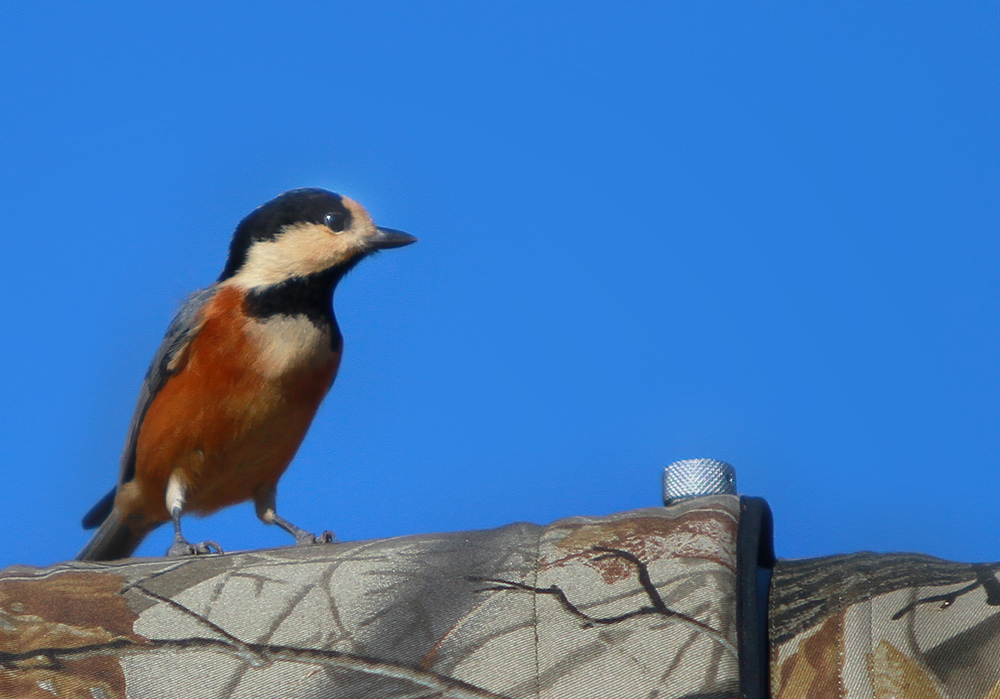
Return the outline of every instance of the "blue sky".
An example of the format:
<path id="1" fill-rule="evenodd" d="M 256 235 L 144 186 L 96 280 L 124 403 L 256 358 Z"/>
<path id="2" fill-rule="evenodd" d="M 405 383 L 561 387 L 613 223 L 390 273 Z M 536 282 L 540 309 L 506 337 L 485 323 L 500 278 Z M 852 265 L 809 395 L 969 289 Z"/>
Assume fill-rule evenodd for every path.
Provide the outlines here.
<path id="1" fill-rule="evenodd" d="M 962 560 L 1000 560 L 999 238 L 1000 9 L 990 3 L 699 2 L 318 3 L 9 3 L 0 7 L 0 214 L 4 332 L 0 335 L 1 563 L 47 564 L 73 556 L 87 538 L 78 519 L 115 481 L 119 451 L 146 366 L 180 300 L 219 275 L 233 226 L 256 205 L 293 186 L 324 186 L 362 201 L 379 223 L 417 234 L 420 244 L 367 260 L 342 283 L 334 303 L 347 342 L 340 376 L 279 491 L 280 512 L 299 525 L 353 539 L 489 527 L 658 505 L 661 466 L 676 459 L 710 455 L 735 464 L 741 493 L 766 497 L 775 513 L 778 554 L 789 558 L 864 550 L 911 550 Z M 288 543 L 242 506 L 185 525 L 191 539 L 214 538 L 231 550 Z M 159 556 L 170 541 L 162 528 L 139 552 Z"/>

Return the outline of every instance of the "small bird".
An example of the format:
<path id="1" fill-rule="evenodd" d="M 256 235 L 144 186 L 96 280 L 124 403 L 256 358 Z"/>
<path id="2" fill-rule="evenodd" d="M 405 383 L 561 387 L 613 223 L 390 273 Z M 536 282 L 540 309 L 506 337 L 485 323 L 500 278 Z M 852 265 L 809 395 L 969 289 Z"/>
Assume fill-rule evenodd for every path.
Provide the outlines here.
<path id="1" fill-rule="evenodd" d="M 84 529 L 99 528 L 76 559 L 96 561 L 128 557 L 152 529 L 172 520 L 175 536 L 167 556 L 222 552 L 216 542 L 189 543 L 181 534 L 181 516 L 187 512 L 203 515 L 252 498 L 259 519 L 288 531 L 300 545 L 334 540 L 329 531 L 317 537 L 291 523 L 276 513 L 276 484 L 294 456 L 338 371 L 343 341 L 333 312 L 332 295 L 339 280 L 365 257 L 379 250 L 409 245 L 418 239 L 404 232 L 376 226 L 364 208 L 350 199 L 316 187 L 288 191 L 251 212 L 235 229 L 224 270 L 216 283 L 193 294 L 175 316 L 145 376 L 122 454 L 118 484 L 83 517 Z"/>

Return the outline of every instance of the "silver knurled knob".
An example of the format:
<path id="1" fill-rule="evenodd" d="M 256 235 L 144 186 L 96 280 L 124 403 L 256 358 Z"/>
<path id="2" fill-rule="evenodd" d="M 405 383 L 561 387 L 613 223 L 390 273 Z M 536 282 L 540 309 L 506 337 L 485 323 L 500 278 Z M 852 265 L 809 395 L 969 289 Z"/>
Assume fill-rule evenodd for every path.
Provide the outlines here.
<path id="1" fill-rule="evenodd" d="M 663 474 L 663 498 L 666 506 L 679 500 L 695 497 L 720 494 L 736 494 L 736 478 L 735 469 L 728 463 L 713 459 L 702 458 L 676 461 L 665 468 Z"/>

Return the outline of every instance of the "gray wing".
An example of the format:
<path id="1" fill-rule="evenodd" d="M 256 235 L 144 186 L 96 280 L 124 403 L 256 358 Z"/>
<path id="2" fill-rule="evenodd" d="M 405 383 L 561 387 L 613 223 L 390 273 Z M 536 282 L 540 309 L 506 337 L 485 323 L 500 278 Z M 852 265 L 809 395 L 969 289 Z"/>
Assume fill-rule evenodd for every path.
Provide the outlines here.
<path id="1" fill-rule="evenodd" d="M 146 413 L 152 401 L 174 371 L 171 365 L 181 352 L 196 335 L 203 321 L 202 311 L 218 290 L 218 286 L 214 284 L 192 294 L 177 313 L 169 326 L 165 336 L 153 358 L 140 390 L 137 403 L 127 435 L 120 463 L 119 486 L 133 479 L 135 470 L 135 457 L 138 434 Z"/>

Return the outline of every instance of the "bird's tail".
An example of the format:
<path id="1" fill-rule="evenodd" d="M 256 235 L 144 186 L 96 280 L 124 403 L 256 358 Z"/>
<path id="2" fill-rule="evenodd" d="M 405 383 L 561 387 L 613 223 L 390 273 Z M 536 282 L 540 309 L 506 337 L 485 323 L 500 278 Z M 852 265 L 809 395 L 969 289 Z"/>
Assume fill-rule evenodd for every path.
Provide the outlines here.
<path id="1" fill-rule="evenodd" d="M 149 525 L 131 526 L 122 522 L 119 513 L 115 510 L 111 510 L 90 540 L 77 556 L 75 560 L 86 561 L 104 561 L 125 558 L 131 555 L 145 537 L 157 524 Z"/>

